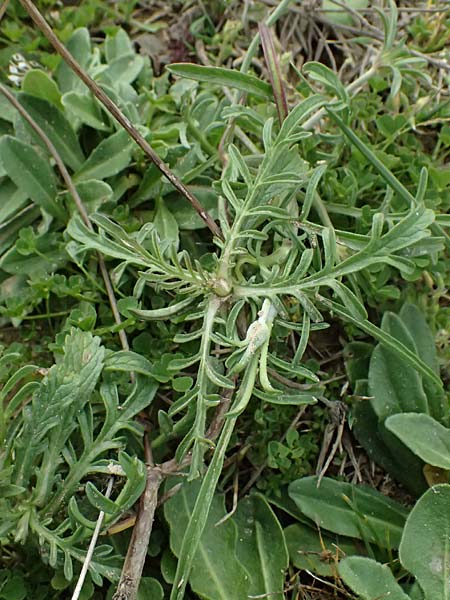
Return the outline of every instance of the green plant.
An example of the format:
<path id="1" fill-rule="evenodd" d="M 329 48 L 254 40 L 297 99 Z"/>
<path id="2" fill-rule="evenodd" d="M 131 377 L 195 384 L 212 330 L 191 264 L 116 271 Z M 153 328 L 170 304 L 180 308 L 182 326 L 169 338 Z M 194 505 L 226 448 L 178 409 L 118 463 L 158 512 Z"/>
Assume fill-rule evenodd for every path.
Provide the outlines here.
<path id="1" fill-rule="evenodd" d="M 200 540 L 226 451 L 237 418 L 245 409 L 253 393 L 270 402 L 304 403 L 314 401 L 312 394 L 290 393 L 268 379 L 267 367 L 269 363 L 292 374 L 292 367 L 269 351 L 273 324 L 292 329 L 283 300 L 288 297 L 295 298 L 304 310 L 302 336 L 299 348 L 304 348 L 310 323 L 323 320 L 316 303 L 344 317 L 376 337 L 434 383 L 440 385 L 439 377 L 413 350 L 367 321 L 364 307 L 353 292 L 340 279 L 367 268 L 383 259 L 401 270 L 410 269 L 410 260 L 395 253 L 428 237 L 426 230 L 434 216 L 420 204 L 425 178 L 416 199 L 374 158 L 370 150 L 358 140 L 358 145 L 394 188 L 411 206 L 394 227 L 383 234 L 384 219 L 380 213 L 374 217 L 371 236 L 350 237 L 337 234 L 329 227 L 314 229 L 322 240 L 324 257 L 305 245 L 308 235 L 298 236 L 297 228 L 311 231 L 309 224 L 303 224 L 318 177 L 310 176 L 298 156 L 295 144 L 307 135 L 300 125 L 324 104 L 322 96 L 313 96 L 299 103 L 284 121 L 277 134 L 273 133 L 273 120 L 264 126 L 265 157 L 250 169 L 237 147 L 229 147 L 229 163 L 221 182 L 222 200 L 219 204 L 219 216 L 224 238 L 216 242 L 219 248 L 212 270 L 207 270 L 198 262 L 193 264 L 186 252 L 177 252 L 174 243 L 161 247 L 155 228 L 147 225 L 136 235 L 131 235 L 102 215 L 93 215 L 92 219 L 99 228 L 99 234 L 90 231 L 75 217 L 69 225 L 68 232 L 85 249 L 96 250 L 142 269 L 139 286 L 150 283 L 171 294 L 173 300 L 164 308 L 147 310 L 133 307 L 134 300 L 121 301 L 120 307 L 125 315 L 143 319 L 181 318 L 200 323 L 189 336 L 178 336 L 174 341 L 181 342 L 199 339 L 196 350 L 188 359 L 173 360 L 169 367 L 178 370 L 197 364 L 197 379 L 193 387 L 171 406 L 168 414 L 173 417 L 181 412 L 186 436 L 177 449 L 176 458 L 181 462 L 192 447 L 190 477 L 194 478 L 201 473 L 204 453 L 208 447 L 206 428 L 208 409 L 218 403 L 217 388 L 234 389 L 234 375 L 244 372 L 199 493 L 179 552 L 180 556 L 172 593 L 172 598 L 181 598 L 194 560 L 194 552 Z M 296 221 L 291 200 L 299 185 L 305 188 L 302 223 Z M 239 334 L 238 317 L 245 310 L 254 315 L 243 340 Z M 288 249 L 289 257 L 282 269 L 272 263 L 274 254 Z M 323 286 L 330 287 L 343 304 L 318 294 Z M 336 254 L 336 237 L 350 251 L 344 260 Z M 296 366 L 295 374 L 315 382 L 315 376 L 304 367 Z M 219 359 L 213 349 L 212 342 L 228 350 L 225 359 Z M 294 365 L 300 361 L 302 353 L 300 349 L 294 358 Z M 348 128 L 336 117 L 340 127 L 348 134 Z"/>
<path id="2" fill-rule="evenodd" d="M 284 585 L 284 573 L 289 563 L 283 534 L 280 524 L 263 496 L 256 494 L 241 500 L 232 514 L 226 514 L 223 495 L 216 494 L 213 499 L 207 522 L 196 553 L 193 570 L 190 576 L 190 585 L 193 591 L 203 598 L 214 600 L 233 596 L 243 598 L 249 595 L 271 594 L 276 598 L 282 598 Z M 179 557 L 182 545 L 183 533 L 187 526 L 199 491 L 200 486 L 196 481 L 186 485 L 171 499 L 165 504 L 165 514 L 170 526 L 170 545 L 173 553 Z M 175 572 L 173 571 L 169 583 L 173 583 Z"/>
<path id="3" fill-rule="evenodd" d="M 424 454 L 418 449 L 422 440 L 426 440 L 431 452 L 439 437 L 422 435 L 425 430 L 430 433 L 429 428 L 446 431 L 444 426 L 448 421 L 448 408 L 446 396 L 443 390 L 428 382 L 385 347 L 378 345 L 371 355 L 368 370 L 368 379 L 364 381 L 364 368 L 359 373 L 355 372 L 359 377 L 355 382 L 355 394 L 370 396 L 370 400 L 356 401 L 354 405 L 354 430 L 358 439 L 373 459 L 416 494 L 424 491 L 427 487 L 423 472 L 424 462 Z M 438 360 L 433 336 L 422 313 L 413 305 L 405 304 L 398 315 L 386 312 L 383 318 L 382 328 L 417 352 L 435 373 L 439 373 Z M 358 346 L 353 345 L 354 352 L 358 352 Z M 440 467 L 434 462 L 428 463 Z M 421 428 L 426 428 L 419 435 Z"/>
<path id="4" fill-rule="evenodd" d="M 55 569 L 63 566 L 65 579 L 70 583 L 74 572 L 73 560 L 82 561 L 85 555 L 83 541 L 90 538 L 95 522 L 91 520 L 93 509 L 105 511 L 107 522 L 112 523 L 137 500 L 145 484 L 145 470 L 142 462 L 123 451 L 127 438 L 141 434 L 140 426 L 132 423 L 132 418 L 150 403 L 158 385 L 147 376 L 137 375 L 135 386 L 119 401 L 119 391 L 113 372 L 132 369 L 133 353 L 107 351 L 90 333 L 73 330 L 65 339 L 62 356 L 59 362 L 48 370 L 41 382 L 32 378 L 40 373 L 36 366 L 24 366 L 6 381 L 2 391 L 2 402 L 9 400 L 1 416 L 0 431 L 2 444 L 1 463 L 2 511 L 1 538 L 36 547 Z M 110 545 L 99 546 L 89 571 L 94 582 L 101 584 L 103 576 L 113 580 L 119 565 Z M 89 474 L 90 479 L 106 474 L 124 477 L 126 481 L 114 501 L 101 493 L 92 481 L 86 486 L 86 496 L 78 497 L 79 482 Z M 149 372 L 151 366 L 141 357 L 137 357 L 142 371 Z M 59 515 L 62 507 L 69 512 L 63 520 Z M 6 353 L 1 362 L 6 363 L 13 358 Z M 119 452 L 117 460 L 111 457 L 111 451 Z M 97 389 L 103 370 L 104 378 L 102 385 Z"/>
<path id="5" fill-rule="evenodd" d="M 197 65 L 172 65 L 171 72 L 187 78 L 171 83 L 167 74 L 153 79 L 147 64 L 135 51 L 123 30 L 110 33 L 101 47 L 92 47 L 87 30 L 77 29 L 67 44 L 80 63 L 157 152 L 157 160 L 166 162 L 203 203 L 197 215 L 161 176 L 155 165 L 146 166 L 143 154 L 68 67 L 61 62 L 54 79 L 41 71 L 31 71 L 24 77 L 18 103 L 39 123 L 70 172 L 89 218 L 79 218 L 41 141 L 17 115 L 8 112 L 1 141 L 4 196 L 12 196 L 0 266 L 9 275 L 2 287 L 11 294 L 2 311 L 17 324 L 46 301 L 43 317 L 51 316 L 50 303 L 68 294 L 74 303 L 56 305 L 68 318 L 59 326 L 54 348 L 58 362 L 47 377 L 53 384 L 48 405 L 71 387 L 63 432 L 41 415 L 43 386 L 36 390 L 30 410 L 18 416 L 12 409 L 20 403 L 5 396 L 12 423 L 5 419 L 10 455 L 21 451 L 26 459 L 12 481 L 6 464 L 4 477 L 14 493 L 35 493 L 30 507 L 19 497 L 4 536 L 13 545 L 13 529 L 50 546 L 49 562 L 71 579 L 73 558 L 81 560 L 98 510 L 106 515 L 106 524 L 113 524 L 144 490 L 141 513 L 150 522 L 144 534 L 150 535 L 159 486 L 176 469 L 189 480 L 165 506 L 173 553 L 179 558 L 176 568 L 168 551 L 165 575 L 174 600 L 195 593 L 209 598 L 238 583 L 241 595 L 282 593 L 287 557 L 281 526 L 261 495 L 239 501 L 236 512 L 214 530 L 215 521 L 225 518 L 224 497 L 215 490 L 223 476 L 227 450 L 245 437 L 236 425 L 265 405 L 311 407 L 326 394 L 325 386 L 306 358 L 309 336 L 332 322 L 352 337 L 361 331 L 379 341 L 381 350 L 411 373 L 411 379 L 435 398 L 434 411 L 442 409 L 441 381 L 434 361 L 395 329 L 373 325 L 366 308 L 398 298 L 404 281 L 415 281 L 425 266 L 435 275 L 446 243 L 443 227 L 450 223 L 431 199 L 437 182 L 431 177 L 429 194 L 425 159 L 405 174 L 389 156 L 392 128 L 409 129 L 412 119 L 393 124 L 378 117 L 379 138 L 362 140 L 351 128 L 361 113 L 357 92 L 366 85 L 392 87 L 389 102 L 398 104 L 414 85 L 424 61 L 395 46 L 396 9 L 391 3 L 391 18 L 384 18 L 386 41 L 369 71 L 346 86 L 332 70 L 314 61 L 305 66 L 298 89 L 292 91 L 290 112 L 268 28 L 260 28 L 272 87 L 247 71 L 258 46 L 258 35 L 250 46 L 241 71 Z M 375 493 L 324 480 L 323 487 L 334 486 L 334 510 L 320 506 L 325 515 L 345 514 L 340 535 L 361 537 L 368 553 L 390 552 L 399 542 L 406 511 Z M 82 343 L 95 345 L 98 365 L 89 390 L 79 389 L 86 373 L 67 383 L 66 362 Z M 128 453 L 143 456 L 134 416 L 149 405 L 159 383 L 150 436 L 157 465 L 146 447 L 147 467 Z M 95 273 L 104 256 L 111 268 L 122 321 L 113 322 Z M 114 468 L 128 479 L 115 502 L 97 488 L 109 471 L 100 458 L 115 460 Z M 92 331 L 115 345 L 113 334 L 126 330 L 137 353 L 106 351 Z M 102 574 L 115 582 L 118 572 L 105 560 L 90 563 L 92 578 L 98 583 Z M 351 181 L 369 204 L 356 205 L 356 198 L 333 205 L 329 197 L 341 200 Z M 207 565 L 210 581 L 202 580 L 206 551 L 226 555 L 228 571 L 219 561 Z M 160 583 L 146 573 L 141 585 L 160 598 L 164 593 Z M 272 563 L 268 565 L 265 526 L 277 541 Z M 32 425 L 43 430 L 32 438 L 44 445 L 33 454 L 27 444 Z M 284 0 L 266 21 L 272 27 L 289 4 Z M 285 438 L 294 457 L 300 445 L 293 430 Z M 134 372 L 134 392 L 125 377 L 108 371 Z M 322 120 L 327 120 L 327 133 L 310 132 Z M 236 91 L 226 100 L 216 86 L 226 86 Z M 303 497 L 300 506 L 315 520 L 311 505 Z M 306 479 L 290 489 L 312 486 L 315 480 Z M 241 91 L 249 92 L 246 106 L 238 102 Z M 212 242 L 204 230 L 205 222 L 216 234 Z M 73 361 L 78 369 L 84 365 L 79 352 Z M 236 144 L 228 143 L 233 130 L 239 133 Z M 82 484 L 76 503 L 68 498 Z M 32 227 L 22 229 L 24 213 Z M 140 572 L 132 581 L 136 595 Z M 104 383 L 97 389 L 102 364 Z M 354 541 L 346 539 L 347 548 L 357 548 Z M 353 504 L 342 502 L 342 490 Z M 254 519 L 248 533 L 245 520 Z M 13 443 L 13 430 L 22 433 Z"/>
<path id="6" fill-rule="evenodd" d="M 275 504 L 290 514 L 297 521 L 284 529 L 284 533 L 291 561 L 299 569 L 307 569 L 319 575 L 336 576 L 340 561 L 346 556 L 366 556 L 395 564 L 393 558 L 400 544 L 408 512 L 402 505 L 367 486 L 351 484 L 325 477 L 321 480 L 316 476 L 296 479 L 290 484 L 284 501 L 280 503 L 275 500 Z"/>
<path id="7" fill-rule="evenodd" d="M 348 557 L 339 564 L 339 573 L 347 585 L 363 600 L 375 600 L 382 592 L 397 600 L 407 600 L 408 598 L 443 599 L 448 596 L 448 579 L 447 575 L 448 555 L 447 533 L 448 529 L 448 504 L 450 497 L 450 485 L 442 484 L 433 487 L 421 497 L 409 515 L 403 533 L 399 553 L 400 562 L 404 568 L 416 578 L 416 583 L 406 593 L 398 583 L 388 568 L 368 558 L 360 557 Z"/>

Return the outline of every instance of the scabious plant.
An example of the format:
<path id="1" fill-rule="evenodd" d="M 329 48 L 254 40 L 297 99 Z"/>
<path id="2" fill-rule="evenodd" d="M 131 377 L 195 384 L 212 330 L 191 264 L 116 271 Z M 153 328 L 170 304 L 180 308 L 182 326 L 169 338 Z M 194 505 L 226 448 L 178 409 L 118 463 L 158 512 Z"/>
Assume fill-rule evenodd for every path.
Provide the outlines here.
<path id="1" fill-rule="evenodd" d="M 68 232 L 85 249 L 94 249 L 141 269 L 136 289 L 139 294 L 145 284 L 167 292 L 168 306 L 157 309 L 137 308 L 129 298 L 120 305 L 124 313 L 139 319 L 181 319 L 198 324 L 189 334 L 177 336 L 174 341 L 181 344 L 198 338 L 196 351 L 185 359 L 172 361 L 168 368 L 178 371 L 196 365 L 197 377 L 191 388 L 169 408 L 169 417 L 178 417 L 186 434 L 175 453 L 180 462 L 190 453 L 190 479 L 202 474 L 204 454 L 211 445 L 206 435 L 211 408 L 220 404 L 220 390 L 234 390 L 233 400 L 200 490 L 182 543 L 172 598 L 182 598 L 196 547 L 202 533 L 234 425 L 254 394 L 267 402 L 300 404 L 316 402 L 314 393 L 294 393 L 270 379 L 268 366 L 308 382 L 317 383 L 316 375 L 300 364 L 311 328 L 323 323 L 322 309 L 331 311 L 372 335 L 408 361 L 426 377 L 440 385 L 440 379 L 416 354 L 392 336 L 370 323 L 352 276 L 384 261 L 404 273 L 415 267 L 409 248 L 418 248 L 430 238 L 435 214 L 422 203 L 427 179 L 424 171 L 416 196 L 412 195 L 351 131 L 338 114 L 343 106 L 333 106 L 321 95 L 315 94 L 297 103 L 277 131 L 271 118 L 263 126 L 264 155 L 248 159 L 234 146 L 229 146 L 229 161 L 220 181 L 219 216 L 223 239 L 215 239 L 217 250 L 209 270 L 190 258 L 186 251 L 178 252 L 175 244 L 159 239 L 153 224 L 147 224 L 138 233 L 130 235 L 103 215 L 92 215 L 99 233 L 91 232 L 75 217 L 69 225 Z M 301 141 L 312 134 L 302 126 L 327 104 L 331 118 L 368 158 L 405 204 L 405 210 L 393 220 L 381 212 L 374 215 L 370 236 L 350 234 L 310 223 L 308 217 L 323 166 L 311 167 L 301 158 Z M 298 345 L 291 365 L 271 350 L 271 336 L 274 326 L 285 328 L 286 335 L 299 326 L 289 320 L 287 304 L 293 297 L 301 307 L 303 316 Z"/>
<path id="2" fill-rule="evenodd" d="M 43 215 L 43 227 L 24 231 L 15 239 L 16 229 L 10 230 L 0 267 L 18 277 L 20 258 L 31 256 L 52 280 L 51 290 L 62 290 L 67 282 L 51 276 L 62 266 L 82 272 L 90 286 L 73 280 L 74 297 L 88 302 L 102 297 L 94 276 L 97 257 L 104 257 L 114 265 L 113 282 L 121 297 L 117 308 L 126 320 L 99 332 L 148 329 L 165 337 L 162 355 L 144 345 L 156 345 L 147 331 L 134 341 L 156 362 L 126 351 L 110 354 L 89 331 L 69 331 L 71 319 L 83 329 L 93 329 L 96 319 L 85 303 L 74 310 L 64 328 L 70 335 L 55 346 L 60 358 L 18 419 L 13 418 L 22 396 L 8 403 L 9 414 L 1 426 L 6 440 L 5 476 L 17 501 L 17 511 L 8 503 L 6 536 L 17 530 L 17 542 L 32 539 L 47 553 L 50 565 L 62 566 L 67 580 L 73 576 L 73 559 L 84 559 L 83 544 L 94 527 L 91 506 L 104 513 L 110 525 L 138 499 L 145 486 L 145 466 L 125 450 L 142 430 L 132 419 L 152 401 L 158 383 L 172 386 L 168 405 L 158 411 L 159 431 L 151 434 L 154 450 L 170 449 L 188 481 L 165 508 L 171 532 L 171 548 L 178 558 L 177 570 L 166 578 L 172 585 L 171 599 L 182 600 L 188 583 L 203 596 L 208 596 L 194 563 L 215 533 L 202 537 L 207 526 L 222 521 L 228 548 L 237 549 L 236 529 L 249 538 L 230 559 L 245 595 L 283 593 L 280 572 L 288 566 L 286 548 L 278 521 L 261 497 L 240 501 L 235 515 L 226 515 L 222 498 L 214 494 L 237 422 L 251 402 L 302 407 L 316 403 L 325 391 L 317 373 L 303 362 L 311 332 L 326 328 L 330 320 L 341 321 L 371 336 L 430 385 L 441 388 L 439 376 L 415 348 L 369 320 L 364 298 L 374 282 L 413 277 L 426 259 L 433 262 L 443 247 L 442 224 L 427 203 L 427 170 L 422 168 L 413 188 L 402 184 L 378 154 L 352 130 L 355 93 L 379 73 L 393 75 L 395 99 L 420 64 L 393 47 L 395 19 L 385 20 L 386 42 L 369 70 L 347 87 L 331 70 L 315 62 L 304 66 L 307 83 L 286 102 L 267 29 L 261 28 L 266 59 L 272 67 L 272 86 L 247 73 L 196 65 L 172 66 L 171 72 L 206 84 L 204 88 L 183 79 L 170 87 L 171 98 L 164 107 L 158 91 L 169 92 L 168 75 L 155 82 L 153 90 L 136 92 L 132 85 L 148 71 L 123 32 L 106 38 L 103 56 L 91 46 L 86 30 L 77 30 L 68 44 L 81 63 L 142 133 L 183 179 L 203 194 L 216 221 L 213 242 L 187 234 L 213 220 L 201 208 L 200 218 L 185 210 L 153 166 L 143 168 L 143 156 L 69 69 L 61 64 L 57 73 L 59 90 L 40 74 L 45 99 L 20 94 L 19 99 L 53 138 L 89 211 L 88 223 L 71 210 L 68 222 L 57 191 L 61 188 L 51 163 L 15 117 L 2 141 L 6 182 L 23 194 L 31 221 Z M 352 152 L 376 174 L 376 198 L 367 210 L 352 210 L 362 224 L 357 231 L 336 227 L 321 196 L 337 156 L 329 151 L 330 139 L 316 134 L 315 127 L 326 121 L 342 154 Z M 277 573 L 270 581 L 251 576 L 253 563 L 266 567 L 268 544 L 262 532 L 268 523 L 278 544 Z M 90 568 L 94 581 L 117 578 L 117 561 L 101 545 Z M 112 473 L 127 480 L 113 501 L 94 485 L 98 476 Z M 217 99 L 210 86 L 220 84 L 249 93 L 249 104 Z M 236 144 L 228 143 L 220 157 L 214 146 L 235 126 L 246 127 Z M 113 371 L 133 371 L 134 385 L 115 380 Z M 96 129 L 98 144 L 91 148 L 84 136 L 87 128 Z M 140 215 L 130 221 L 128 209 L 118 204 L 124 196 Z M 394 527 L 398 540 L 405 516 L 401 510 Z M 272 25 L 287 5 L 283 1 L 267 22 Z M 24 170 L 34 176 L 24 184 L 18 174 Z M 17 195 L 13 218 L 18 219 L 21 194 Z M 88 478 L 83 495 L 77 496 L 78 484 Z M 184 123 L 172 117 L 182 109 Z M 247 66 L 258 43 L 249 48 Z M 267 101 L 275 95 L 277 112 Z M 64 427 L 58 427 L 62 404 Z M 245 519 L 253 525 L 246 533 Z M 15 455 L 21 460 L 11 469 Z"/>

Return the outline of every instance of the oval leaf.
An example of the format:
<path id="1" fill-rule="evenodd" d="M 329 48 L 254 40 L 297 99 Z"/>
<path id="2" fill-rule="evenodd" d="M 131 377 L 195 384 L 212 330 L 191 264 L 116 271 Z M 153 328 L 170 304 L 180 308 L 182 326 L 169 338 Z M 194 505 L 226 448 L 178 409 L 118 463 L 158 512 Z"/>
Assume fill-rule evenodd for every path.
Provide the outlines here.
<path id="1" fill-rule="evenodd" d="M 364 557 L 352 556 L 343 560 L 339 565 L 339 573 L 345 582 L 358 596 L 364 600 L 374 600 L 382 598 L 389 598 L 389 600 L 410 600 L 409 596 L 405 594 L 388 567 L 379 563 L 372 559 Z"/>
<path id="2" fill-rule="evenodd" d="M 450 528 L 450 485 L 446 484 L 435 485 L 420 498 L 407 519 L 402 540 L 399 551 L 402 566 L 415 576 L 423 591 L 426 598 L 434 600 L 448 600 L 450 591 L 449 586 L 450 556 L 449 534 Z"/>
<path id="3" fill-rule="evenodd" d="M 368 487 L 335 481 L 329 478 L 323 478 L 318 488 L 318 477 L 314 476 L 297 480 L 289 485 L 289 495 L 306 516 L 313 520 L 320 527 L 341 535 L 358 538 L 388 548 L 395 548 L 399 545 L 403 528 L 408 511 L 399 504 Z"/>
<path id="4" fill-rule="evenodd" d="M 235 554 L 235 547 L 237 538 L 235 525 L 230 519 L 218 525 L 218 523 L 226 514 L 223 496 L 215 495 L 213 499 L 206 524 L 198 546 L 189 580 L 192 590 L 203 598 L 211 600 L 228 600 L 232 598 L 247 598 L 250 583 L 248 574 Z M 164 505 L 165 515 L 170 527 L 170 546 L 175 555 L 179 556 L 181 550 L 182 542 L 200 487 L 198 482 L 184 483 L 180 491 Z"/>
<path id="5" fill-rule="evenodd" d="M 385 423 L 386 427 L 395 435 L 415 454 L 423 460 L 427 464 L 445 469 L 450 470 L 450 430 L 445 427 L 428 415 L 424 414 L 410 413 L 401 413 L 388 418 Z"/>
<path id="6" fill-rule="evenodd" d="M 284 535 L 278 520 L 263 496 L 256 494 L 240 501 L 233 519 L 238 529 L 236 552 L 237 558 L 250 575 L 250 587 L 248 592 L 250 596 L 266 595 L 275 600 L 280 600 L 284 597 L 283 593 L 284 585 L 284 572 L 288 566 L 288 555 Z"/>

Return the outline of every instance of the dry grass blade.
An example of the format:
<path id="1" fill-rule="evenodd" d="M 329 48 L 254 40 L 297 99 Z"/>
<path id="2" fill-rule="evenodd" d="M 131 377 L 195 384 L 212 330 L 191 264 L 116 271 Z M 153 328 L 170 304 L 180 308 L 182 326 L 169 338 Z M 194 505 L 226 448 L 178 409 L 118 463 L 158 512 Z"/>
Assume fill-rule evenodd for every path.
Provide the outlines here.
<path id="1" fill-rule="evenodd" d="M 80 596 L 93 554 L 102 525 L 105 514 L 103 511 L 100 511 L 97 521 L 82 568 L 74 591 L 71 600 L 78 600 Z M 108 483 L 108 486 L 105 495 L 106 499 L 110 497 L 112 490 L 114 481 L 114 477 L 111 477 Z"/>
<path id="2" fill-rule="evenodd" d="M 155 165 L 169 181 L 191 204 L 213 234 L 221 240 L 223 236 L 220 229 L 195 196 L 167 166 L 119 108 L 82 68 L 60 41 L 39 11 L 30 0 L 20 0 L 20 2 L 40 30 L 52 45 L 57 52 L 84 83 L 108 111 L 128 133 Z"/>
<path id="3" fill-rule="evenodd" d="M 281 124 L 284 120 L 289 112 L 284 85 L 282 78 L 277 54 L 276 53 L 271 32 L 269 28 L 264 24 L 259 24 L 259 31 L 266 64 L 268 71 L 280 123 Z"/>

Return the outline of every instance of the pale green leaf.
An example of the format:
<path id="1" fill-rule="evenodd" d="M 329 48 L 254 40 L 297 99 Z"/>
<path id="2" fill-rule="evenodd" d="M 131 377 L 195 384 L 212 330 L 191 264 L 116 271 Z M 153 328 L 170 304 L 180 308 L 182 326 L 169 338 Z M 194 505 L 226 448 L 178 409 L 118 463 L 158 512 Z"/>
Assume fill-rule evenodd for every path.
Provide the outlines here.
<path id="1" fill-rule="evenodd" d="M 38 69 L 31 69 L 26 73 L 21 86 L 22 91 L 45 100 L 51 103 L 59 109 L 62 109 L 61 98 L 61 93 L 57 85 L 49 75 L 45 71 Z"/>
<path id="2" fill-rule="evenodd" d="M 76 174 L 73 179 L 77 182 L 90 179 L 97 179 L 101 180 L 115 175 L 127 167 L 131 160 L 131 154 L 134 142 L 125 130 L 122 129 L 104 140 L 95 148 Z"/>
<path id="3" fill-rule="evenodd" d="M 273 93 L 270 85 L 254 76 L 237 71 L 220 67 L 213 67 L 187 63 L 175 63 L 166 67 L 169 72 L 179 76 L 194 80 L 238 89 L 242 91 L 256 95 L 269 100 L 273 100 Z"/>
<path id="4" fill-rule="evenodd" d="M 401 588 L 388 566 L 381 564 L 370 558 L 354 556 L 350 556 L 342 560 L 339 565 L 339 573 L 346 585 L 363 600 L 378 600 L 381 598 L 389 598 L 389 600 L 410 600 L 408 595 Z"/>
<path id="5" fill-rule="evenodd" d="M 98 101 L 89 94 L 71 91 L 62 96 L 62 103 L 66 109 L 66 112 L 70 112 L 75 118 L 79 119 L 82 123 L 100 131 L 109 131 L 111 127 L 107 118 L 103 112 Z"/>
<path id="6" fill-rule="evenodd" d="M 71 36 L 66 44 L 66 48 L 72 55 L 81 67 L 86 70 L 89 64 L 91 57 L 91 44 L 89 32 L 87 28 L 78 28 Z M 56 72 L 56 78 L 60 89 L 63 94 L 69 91 L 76 90 L 86 90 L 86 86 L 72 69 L 62 60 Z"/>
<path id="7" fill-rule="evenodd" d="M 401 564 L 416 578 L 422 589 L 427 600 L 448 600 L 450 592 L 449 582 L 450 564 L 450 547 L 449 543 L 450 533 L 450 484 L 440 484 L 429 489 L 417 502 L 407 519 L 399 551 Z"/>

